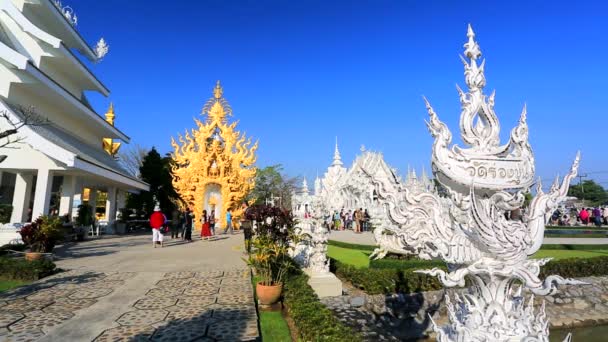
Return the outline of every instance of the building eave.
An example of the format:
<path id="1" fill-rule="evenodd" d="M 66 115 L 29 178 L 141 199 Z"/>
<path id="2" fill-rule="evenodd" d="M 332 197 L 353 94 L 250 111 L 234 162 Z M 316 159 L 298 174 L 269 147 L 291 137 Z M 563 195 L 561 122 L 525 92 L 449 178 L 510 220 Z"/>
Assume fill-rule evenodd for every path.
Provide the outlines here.
<path id="1" fill-rule="evenodd" d="M 47 10 L 46 12 L 53 16 L 57 21 L 62 23 L 62 25 L 65 29 L 72 37 L 75 41 L 79 42 L 80 47 L 79 51 L 91 61 L 93 62 L 98 59 L 97 55 L 93 49 L 84 39 L 76 29 L 71 24 L 63 14 L 59 8 L 50 0 L 40 0 L 40 4 L 44 6 Z"/>
<path id="2" fill-rule="evenodd" d="M 119 182 L 139 191 L 149 191 L 149 184 L 146 183 L 134 178 L 126 176 L 116 171 L 96 164 L 85 160 L 79 157 L 75 158 L 73 167 L 114 181 Z"/>
<path id="3" fill-rule="evenodd" d="M 113 137 L 120 139 L 127 143 L 130 141 L 130 137 L 125 134 L 114 126 L 110 125 L 104 118 L 83 102 L 72 94 L 30 62 L 26 65 L 25 71 L 53 90 L 58 94 L 66 99 L 85 114 L 91 119 L 114 135 Z"/>
<path id="4" fill-rule="evenodd" d="M 110 95 L 110 90 L 102 83 L 88 67 L 79 59 L 62 43 L 60 49 L 59 49 L 66 57 L 69 60 L 84 74 L 85 74 L 88 80 L 97 87 L 97 89 L 100 93 L 106 97 Z"/>

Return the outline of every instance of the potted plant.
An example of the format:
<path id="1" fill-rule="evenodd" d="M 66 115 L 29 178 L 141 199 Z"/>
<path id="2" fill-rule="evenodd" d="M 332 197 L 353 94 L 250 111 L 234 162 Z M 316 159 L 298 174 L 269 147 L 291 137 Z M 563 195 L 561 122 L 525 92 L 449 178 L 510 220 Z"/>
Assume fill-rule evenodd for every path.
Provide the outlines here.
<path id="1" fill-rule="evenodd" d="M 290 243 L 298 239 L 294 231 L 293 220 L 290 213 L 270 206 L 261 205 L 250 207 L 245 214 L 246 219 L 255 221 L 257 226 L 256 234 L 252 241 L 253 250 L 246 262 L 253 268 L 255 273 L 260 279 L 256 285 L 256 293 L 260 303 L 264 305 L 270 305 L 276 303 L 279 299 L 282 292 L 283 279 L 294 265 L 289 253 Z"/>
<path id="2" fill-rule="evenodd" d="M 77 235 L 77 241 L 83 241 L 87 231 L 94 223 L 94 220 L 91 206 L 87 204 L 82 204 L 78 206 L 77 218 L 75 218 L 76 224 L 75 231 Z"/>
<path id="3" fill-rule="evenodd" d="M 64 232 L 62 228 L 62 223 L 60 219 L 56 217 L 45 216 L 41 216 L 33 222 L 24 226 L 20 232 L 23 241 L 28 246 L 29 250 L 25 255 L 25 259 L 29 261 L 41 259 L 45 253 L 51 253 L 57 242 L 62 240 L 64 237 Z"/>

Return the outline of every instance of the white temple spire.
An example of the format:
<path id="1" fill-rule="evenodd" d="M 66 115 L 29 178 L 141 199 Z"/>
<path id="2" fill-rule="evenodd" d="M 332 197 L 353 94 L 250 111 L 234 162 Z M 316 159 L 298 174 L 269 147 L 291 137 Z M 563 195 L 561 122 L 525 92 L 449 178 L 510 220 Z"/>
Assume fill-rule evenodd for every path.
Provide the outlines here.
<path id="1" fill-rule="evenodd" d="M 309 193 L 308 185 L 307 182 L 306 178 L 304 178 L 302 184 L 302 193 L 308 195 Z"/>
<path id="2" fill-rule="evenodd" d="M 338 146 L 338 139 L 336 135 L 335 149 L 332 166 L 342 166 L 343 164 L 341 160 L 341 158 Z"/>

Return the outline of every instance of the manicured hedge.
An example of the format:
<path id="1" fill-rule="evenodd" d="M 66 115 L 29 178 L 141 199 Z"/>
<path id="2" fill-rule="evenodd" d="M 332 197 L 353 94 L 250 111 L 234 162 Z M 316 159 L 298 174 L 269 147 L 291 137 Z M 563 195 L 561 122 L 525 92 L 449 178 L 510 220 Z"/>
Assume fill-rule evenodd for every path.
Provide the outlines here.
<path id="1" fill-rule="evenodd" d="M 55 270 L 56 266 L 52 261 L 45 260 L 35 261 L 26 261 L 23 259 L 4 257 L 0 257 L 0 279 L 5 280 L 23 280 L 28 281 L 37 280 L 52 274 Z"/>
<path id="2" fill-rule="evenodd" d="M 374 251 L 377 247 L 378 246 L 366 245 L 348 243 L 334 240 L 328 240 L 328 245 L 332 245 L 338 247 L 346 248 L 351 249 L 357 249 L 367 251 Z"/>
<path id="3" fill-rule="evenodd" d="M 541 250 L 605 250 L 603 249 L 608 250 L 608 245 L 604 244 L 600 245 L 595 245 L 591 244 L 585 245 L 560 244 L 544 244 L 546 245 L 542 245 Z"/>
<path id="4" fill-rule="evenodd" d="M 10 254 L 10 251 L 17 251 L 22 252 L 26 250 L 27 250 L 27 246 L 23 244 L 5 244 L 7 245 L 0 246 L 0 256 Z"/>
<path id="5" fill-rule="evenodd" d="M 343 341 L 354 342 L 362 340 L 359 334 L 341 323 L 328 308 L 323 305 L 314 291 L 308 284 L 308 276 L 301 272 L 297 272 L 287 277 L 284 286 L 284 298 L 283 303 L 287 306 L 289 315 L 293 320 L 303 341 Z"/>
<path id="6" fill-rule="evenodd" d="M 369 269 L 362 269 L 331 259 L 331 269 L 337 276 L 369 294 L 392 293 L 411 293 L 443 289 L 437 278 L 415 272 L 411 269 L 398 268 L 403 264 L 399 264 L 400 260 L 385 260 L 382 265 L 387 267 L 392 264 L 396 266 L 395 268 L 371 268 L 371 263 Z M 559 275 L 566 278 L 576 278 L 592 276 L 608 276 L 608 256 L 601 256 L 592 258 L 574 258 L 551 261 L 541 268 L 540 276 L 541 280 L 550 275 Z M 429 268 L 435 267 L 430 264 Z M 446 269 L 444 265 L 440 268 Z"/>
<path id="7" fill-rule="evenodd" d="M 559 275 L 568 278 L 574 278 L 594 276 L 604 276 L 608 275 L 608 256 L 599 256 L 601 257 L 585 258 L 574 258 L 551 261 L 541 268 L 540 276 L 542 280 L 549 275 Z"/>
<path id="8" fill-rule="evenodd" d="M 369 294 L 392 293 L 398 292 L 403 293 L 412 293 L 426 291 L 438 290 L 442 288 L 441 283 L 434 277 L 418 273 L 414 273 L 412 269 L 385 268 L 373 269 L 375 268 L 362 269 L 346 264 L 340 262 L 332 258 L 330 266 L 332 271 L 339 277 L 348 281 L 354 286 L 364 291 Z"/>
<path id="9" fill-rule="evenodd" d="M 438 267 L 445 267 L 445 263 L 441 261 L 433 260 L 423 260 L 415 258 L 407 259 L 400 259 L 387 258 L 383 259 L 370 260 L 369 268 L 376 269 L 400 269 L 404 270 L 423 269 Z"/>

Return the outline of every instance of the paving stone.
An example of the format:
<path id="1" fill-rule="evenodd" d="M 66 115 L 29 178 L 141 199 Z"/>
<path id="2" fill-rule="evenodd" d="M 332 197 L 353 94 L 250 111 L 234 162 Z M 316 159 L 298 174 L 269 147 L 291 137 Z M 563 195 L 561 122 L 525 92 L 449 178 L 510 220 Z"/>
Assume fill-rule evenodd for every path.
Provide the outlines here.
<path id="1" fill-rule="evenodd" d="M 221 285 L 224 286 L 228 285 L 245 286 L 251 286 L 251 282 L 249 278 L 229 278 L 223 277 L 225 278 L 221 278 Z"/>
<path id="2" fill-rule="evenodd" d="M 171 323 L 171 321 L 178 321 L 182 322 L 187 321 L 195 321 L 202 320 L 210 318 L 213 312 L 213 306 L 199 307 L 186 307 L 174 306 L 166 308 L 169 312 L 169 314 L 165 320 L 166 321 Z"/>
<path id="3" fill-rule="evenodd" d="M 31 342 L 36 341 L 44 336 L 44 333 L 39 329 L 34 329 L 27 331 L 19 331 L 17 332 L 7 331 L 0 333 L 0 341 L 15 342 Z"/>
<path id="4" fill-rule="evenodd" d="M 165 320 L 169 312 L 165 310 L 136 310 L 125 313 L 118 318 L 116 322 L 122 325 L 129 326 L 137 326 L 148 325 Z"/>
<path id="5" fill-rule="evenodd" d="M 57 298 L 66 297 L 70 295 L 76 291 L 74 290 L 57 288 L 53 287 L 51 288 L 38 291 L 31 295 L 25 298 L 28 300 L 53 300 Z"/>
<path id="6" fill-rule="evenodd" d="M 182 295 L 184 292 L 184 288 L 154 288 L 150 290 L 149 290 L 146 296 L 151 297 L 176 297 Z"/>
<path id="7" fill-rule="evenodd" d="M 218 294 L 219 290 L 219 288 L 215 287 L 191 287 L 186 289 L 183 293 L 184 296 L 214 296 Z"/>
<path id="8" fill-rule="evenodd" d="M 77 290 L 69 296 L 69 298 L 76 299 L 90 299 L 103 297 L 113 292 L 113 290 L 109 288 L 83 288 L 85 289 L 81 289 Z"/>
<path id="9" fill-rule="evenodd" d="M 177 306 L 184 307 L 202 307 L 210 305 L 216 303 L 216 296 L 215 295 L 211 296 L 187 296 L 189 297 L 184 296 L 180 298 L 177 303 Z"/>
<path id="10" fill-rule="evenodd" d="M 27 331 L 40 329 L 44 332 L 47 332 L 54 327 L 73 317 L 73 313 L 67 311 L 61 312 L 52 312 L 50 313 L 39 310 L 35 310 L 26 313 L 24 318 L 8 326 L 8 329 L 12 332 Z"/>
<path id="11" fill-rule="evenodd" d="M 165 273 L 163 277 L 163 278 L 168 279 L 186 279 L 193 278 L 196 274 L 195 272 L 191 272 L 181 271 L 179 272 L 173 272 Z"/>
<path id="12" fill-rule="evenodd" d="M 25 317 L 25 315 L 21 313 L 0 311 L 0 327 L 4 328 L 11 324 L 16 322 L 21 319 Z"/>
<path id="13" fill-rule="evenodd" d="M 177 302 L 177 298 L 167 297 L 147 297 L 137 301 L 133 306 L 138 309 L 144 310 L 157 309 L 161 309 L 166 307 L 175 305 Z"/>
<path id="14" fill-rule="evenodd" d="M 236 320 L 243 321 L 252 320 L 257 320 L 257 315 L 255 307 L 252 305 L 247 306 L 241 305 L 223 305 L 217 304 L 213 306 L 213 316 L 214 320 Z"/>
<path id="15" fill-rule="evenodd" d="M 93 289 L 104 288 L 115 289 L 125 284 L 125 281 L 121 280 L 111 280 L 103 279 L 103 280 L 92 282 L 85 284 L 81 285 L 82 287 L 80 288 Z"/>
<path id="16" fill-rule="evenodd" d="M 77 299 L 63 297 L 61 298 L 57 298 L 54 303 L 44 308 L 43 311 L 47 312 L 66 311 L 72 311 L 72 312 L 86 308 L 96 303 L 98 301 L 95 299 L 89 299 L 85 298 Z"/>
<path id="17" fill-rule="evenodd" d="M 254 303 L 253 293 L 249 294 L 240 292 L 236 292 L 234 293 L 220 293 L 217 300 L 217 304 L 241 304 L 245 305 L 249 304 Z"/>
<path id="18" fill-rule="evenodd" d="M 220 286 L 221 278 L 195 278 L 190 281 L 189 286 L 196 287 L 218 287 Z"/>
<path id="19" fill-rule="evenodd" d="M 174 324 L 168 324 L 157 328 L 157 330 L 150 340 L 160 342 L 187 341 L 191 341 L 198 338 L 202 338 L 205 334 L 209 323 L 203 319 L 199 321 L 187 321 Z"/>
<path id="20" fill-rule="evenodd" d="M 224 272 L 224 278 L 250 278 L 251 274 L 249 268 L 244 268 L 246 269 L 237 269 L 229 270 Z"/>
<path id="21" fill-rule="evenodd" d="M 224 272 L 220 270 L 209 270 L 205 271 L 197 272 L 195 277 L 198 278 L 217 278 L 222 277 Z"/>
<path id="22" fill-rule="evenodd" d="M 157 282 L 156 286 L 160 288 L 184 288 L 190 285 L 190 279 L 183 279 L 176 278 L 172 279 L 167 279 L 161 280 Z"/>
<path id="23" fill-rule="evenodd" d="M 29 311 L 40 310 L 52 304 L 54 301 L 49 299 L 45 300 L 32 300 L 18 299 L 10 302 L 2 308 L 2 312 L 13 312 L 24 313 Z"/>
<path id="24" fill-rule="evenodd" d="M 137 273 L 135 272 L 119 272 L 115 273 L 110 273 L 106 276 L 105 280 L 110 281 L 125 281 L 130 279 L 137 275 Z"/>
<path id="25" fill-rule="evenodd" d="M 122 326 L 105 330 L 105 331 L 93 341 L 98 342 L 106 342 L 125 341 L 133 342 L 148 341 L 155 331 L 155 327 L 143 325 L 141 326 Z"/>
<path id="26" fill-rule="evenodd" d="M 258 337 L 258 330 L 257 321 L 253 320 L 248 322 L 238 321 L 216 321 L 209 326 L 208 336 L 217 340 L 218 341 L 247 341 L 256 340 Z"/>

